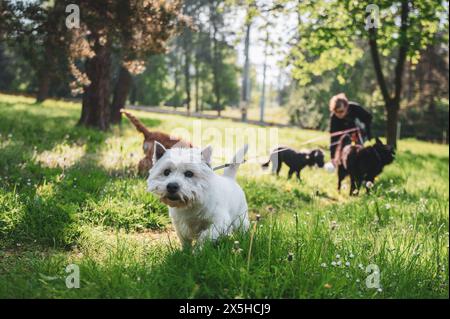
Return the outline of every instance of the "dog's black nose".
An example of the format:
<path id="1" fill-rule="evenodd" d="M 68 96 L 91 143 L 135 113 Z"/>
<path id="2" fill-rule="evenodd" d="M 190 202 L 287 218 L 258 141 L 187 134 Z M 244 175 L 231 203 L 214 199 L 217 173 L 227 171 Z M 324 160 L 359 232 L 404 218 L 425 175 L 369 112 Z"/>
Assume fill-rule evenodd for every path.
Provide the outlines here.
<path id="1" fill-rule="evenodd" d="M 176 183 L 169 183 L 166 188 L 167 188 L 168 193 L 173 194 L 175 194 L 179 189 L 179 185 Z"/>

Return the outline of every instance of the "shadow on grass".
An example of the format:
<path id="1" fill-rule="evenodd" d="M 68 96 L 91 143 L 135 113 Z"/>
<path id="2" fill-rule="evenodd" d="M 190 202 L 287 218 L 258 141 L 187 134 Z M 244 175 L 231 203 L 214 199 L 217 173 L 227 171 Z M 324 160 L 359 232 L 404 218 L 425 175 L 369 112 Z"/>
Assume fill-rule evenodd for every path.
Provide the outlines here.
<path id="1" fill-rule="evenodd" d="M 102 189 L 111 180 L 123 178 L 118 172 L 107 170 L 101 166 L 96 155 L 105 147 L 105 141 L 113 132 L 102 132 L 77 126 L 73 116 L 58 113 L 56 108 L 46 109 L 38 104 L 29 104 L 25 110 L 15 108 L 15 104 L 1 102 L 0 107 L 2 115 L 0 119 L 0 197 L 0 230 L 1 246 L 7 246 L 19 242 L 27 242 L 56 247 L 67 247 L 74 243 L 79 235 L 79 226 L 77 214 L 89 199 L 98 200 Z M 37 152 L 50 151 L 60 144 L 84 146 L 86 152 L 69 167 L 46 167 L 34 160 Z M 160 124 L 158 120 L 149 120 L 145 123 L 150 127 Z M 42 108 L 41 114 L 35 111 Z"/>

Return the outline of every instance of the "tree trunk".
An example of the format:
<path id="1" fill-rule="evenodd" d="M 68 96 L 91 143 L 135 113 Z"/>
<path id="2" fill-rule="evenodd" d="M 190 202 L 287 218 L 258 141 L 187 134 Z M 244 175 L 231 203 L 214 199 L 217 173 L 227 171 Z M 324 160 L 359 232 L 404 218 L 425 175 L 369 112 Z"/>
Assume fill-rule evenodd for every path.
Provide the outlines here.
<path id="1" fill-rule="evenodd" d="M 180 83 L 179 77 L 180 69 L 179 71 L 179 66 L 180 62 L 178 50 L 178 43 L 175 47 L 174 52 L 175 62 L 174 60 L 175 65 L 174 76 L 174 95 L 173 104 L 175 111 L 179 105 L 178 95 L 179 81 Z"/>
<path id="2" fill-rule="evenodd" d="M 387 143 L 393 147 L 397 147 L 397 135 L 398 115 L 399 111 L 403 85 L 403 79 L 404 69 L 408 48 L 408 39 L 407 34 L 408 28 L 409 0 L 402 0 L 401 5 L 401 21 L 400 30 L 399 47 L 397 63 L 395 67 L 394 92 L 393 97 L 391 97 L 386 80 L 384 76 L 379 54 L 377 39 L 377 33 L 376 28 L 369 29 L 369 42 L 371 55 L 377 79 L 385 104 L 387 116 L 387 122 L 386 131 Z"/>
<path id="3" fill-rule="evenodd" d="M 185 61 L 185 85 L 186 101 L 186 105 L 188 115 L 190 113 L 191 101 L 191 88 L 190 69 L 190 53 L 186 52 Z"/>
<path id="4" fill-rule="evenodd" d="M 191 78 L 190 74 L 191 60 L 191 47 L 190 49 L 191 41 L 191 37 L 189 31 L 185 31 L 187 32 L 184 37 L 184 44 L 183 42 L 184 48 L 185 59 L 184 70 L 185 83 L 186 103 L 187 113 L 190 114 L 191 102 Z"/>
<path id="5" fill-rule="evenodd" d="M 214 93 L 216 100 L 215 104 L 218 116 L 219 117 L 221 117 L 221 92 L 219 78 L 219 68 L 220 58 L 219 54 L 220 50 L 217 38 L 216 39 L 217 30 L 215 24 L 213 24 L 214 25 L 213 46 L 213 79 Z"/>
<path id="6" fill-rule="evenodd" d="M 136 82 L 132 80 L 131 83 L 130 101 L 131 106 L 132 105 L 135 105 L 137 101 L 137 96 L 138 92 Z"/>
<path id="7" fill-rule="evenodd" d="M 114 90 L 113 100 L 111 106 L 111 124 L 120 124 L 122 116 L 121 115 L 120 110 L 125 107 L 125 106 L 132 82 L 132 76 L 126 68 L 122 66 L 120 70 L 118 80 Z"/>
<path id="8" fill-rule="evenodd" d="M 387 123 L 386 130 L 387 144 L 392 146 L 396 148 L 397 147 L 398 121 L 399 109 L 398 105 L 389 105 L 387 108 Z"/>
<path id="9" fill-rule="evenodd" d="M 91 59 L 86 61 L 86 73 L 91 82 L 89 86 L 84 88 L 81 117 L 78 123 L 80 125 L 96 128 L 102 130 L 107 130 L 109 127 L 110 116 L 109 111 L 110 111 L 109 98 L 110 88 L 109 88 L 111 60 L 110 49 L 109 47 L 96 44 L 95 51 L 96 55 Z"/>
<path id="10" fill-rule="evenodd" d="M 42 61 L 44 62 L 38 66 L 38 90 L 36 98 L 36 103 L 42 103 L 48 98 L 52 73 L 54 70 L 54 66 L 51 61 L 55 60 L 53 53 L 51 44 L 53 43 L 48 35 L 45 44 L 45 52 L 46 60 Z"/>
<path id="11" fill-rule="evenodd" d="M 195 60 L 195 80 L 194 84 L 195 88 L 195 112 L 199 112 L 199 107 L 200 109 L 199 102 L 199 94 L 200 76 L 199 72 L 200 67 L 198 57 L 196 57 Z"/>
<path id="12" fill-rule="evenodd" d="M 242 85 L 242 100 L 244 109 L 242 113 L 242 121 L 245 122 L 246 120 L 246 109 L 248 108 L 248 104 L 250 100 L 250 44 L 251 26 L 252 26 L 250 22 L 247 25 L 244 54 L 245 56 L 245 61 L 243 74 Z"/>
<path id="13" fill-rule="evenodd" d="M 215 105 L 216 103 L 216 108 L 218 116 L 219 117 L 221 117 L 221 92 L 219 78 L 219 63 L 218 44 L 216 39 L 214 39 L 214 65 L 213 69 L 214 87 L 214 92 L 216 100 Z"/>
<path id="14" fill-rule="evenodd" d="M 266 102 L 266 84 L 267 64 L 268 49 L 269 43 L 269 35 L 268 30 L 266 34 L 265 47 L 265 53 L 263 69 L 263 80 L 261 96 L 260 105 L 260 123 L 264 123 L 265 106 Z"/>
<path id="15" fill-rule="evenodd" d="M 45 101 L 48 97 L 48 95 L 50 87 L 50 73 L 48 69 L 43 69 L 38 73 L 40 73 L 38 79 L 39 82 L 37 95 L 36 99 L 36 103 L 41 103 Z"/>
<path id="16" fill-rule="evenodd" d="M 217 8 L 215 7 L 216 3 L 211 2 L 210 7 L 210 14 L 211 14 L 210 18 L 212 30 L 212 60 L 213 66 L 212 64 L 213 70 L 213 90 L 215 97 L 215 107 L 217 111 L 218 117 L 221 117 L 221 92 L 219 79 L 220 67 L 219 63 L 221 62 L 219 43 L 218 37 L 217 14 Z"/>

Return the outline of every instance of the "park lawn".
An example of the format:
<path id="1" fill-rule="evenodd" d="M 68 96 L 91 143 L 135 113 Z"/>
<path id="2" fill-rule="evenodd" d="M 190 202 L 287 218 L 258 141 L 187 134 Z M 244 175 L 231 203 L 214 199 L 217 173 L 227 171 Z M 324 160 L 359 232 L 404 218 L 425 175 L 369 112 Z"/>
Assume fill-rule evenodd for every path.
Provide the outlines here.
<path id="1" fill-rule="evenodd" d="M 263 217 L 249 232 L 222 239 L 217 245 L 209 244 L 194 253 L 181 251 L 169 220 L 166 207 L 145 190 L 145 179 L 137 176 L 135 166 L 141 155 L 141 137 L 125 119 L 123 126 L 104 133 L 75 126 L 80 112 L 80 104 L 50 100 L 40 105 L 28 98 L 0 94 L 0 298 L 282 298 L 449 298 L 449 212 L 448 147 L 412 140 L 400 141 L 396 162 L 384 170 L 371 194 L 354 197 L 336 191 L 336 176 L 319 169 L 306 169 L 302 174 L 302 181 L 287 180 L 285 167 L 280 178 L 264 173 L 259 166 L 267 154 L 266 146 L 258 145 L 252 154 L 255 160 L 243 165 L 239 173 L 239 181 L 246 193 L 252 221 L 257 213 Z M 135 112 L 150 128 L 189 135 L 200 122 L 180 116 Z M 225 131 L 234 128 L 239 136 L 244 129 L 257 127 L 219 119 L 201 121 L 202 129 L 213 133 L 204 135 L 200 143 L 219 147 Z M 279 128 L 279 143 L 297 148 L 309 147 L 304 141 L 327 135 L 321 132 Z M 66 266 L 76 263 L 80 270 L 80 289 L 66 288 Z M 366 282 L 368 269 L 379 269 L 380 284 L 379 288 L 368 288 Z M 222 164 L 225 156 L 216 156 L 215 163 Z M 326 138 L 313 146 L 326 147 Z"/>
<path id="2" fill-rule="evenodd" d="M 270 123 L 282 124 L 286 125 L 290 124 L 290 119 L 289 114 L 287 108 L 278 106 L 270 106 L 265 108 L 265 112 L 264 116 L 266 121 Z M 227 107 L 221 111 L 221 116 L 226 117 L 237 119 L 241 119 L 242 115 L 240 107 Z M 260 120 L 260 111 L 259 107 L 252 107 L 247 110 L 247 120 L 258 121 Z M 212 115 L 214 116 L 217 115 L 217 110 L 209 109 L 203 111 L 203 114 Z M 173 107 L 165 106 L 158 106 L 159 109 L 166 110 L 170 111 L 175 109 Z M 181 111 L 186 111 L 186 108 L 177 108 L 174 110 Z"/>

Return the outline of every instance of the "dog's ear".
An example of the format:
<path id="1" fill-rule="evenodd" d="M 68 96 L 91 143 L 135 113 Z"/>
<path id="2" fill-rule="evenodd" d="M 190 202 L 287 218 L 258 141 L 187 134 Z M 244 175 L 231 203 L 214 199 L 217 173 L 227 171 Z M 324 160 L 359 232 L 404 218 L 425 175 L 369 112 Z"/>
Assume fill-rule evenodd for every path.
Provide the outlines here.
<path id="1" fill-rule="evenodd" d="M 376 138 L 376 144 L 383 145 L 382 141 L 377 137 Z"/>
<path id="2" fill-rule="evenodd" d="M 211 163 L 212 157 L 212 152 L 213 150 L 211 145 L 209 145 L 201 151 L 202 161 L 203 161 L 209 165 Z"/>
<path id="3" fill-rule="evenodd" d="M 154 165 L 159 159 L 161 159 L 166 152 L 167 150 L 162 144 L 157 141 L 155 141 L 154 144 L 153 162 Z"/>

